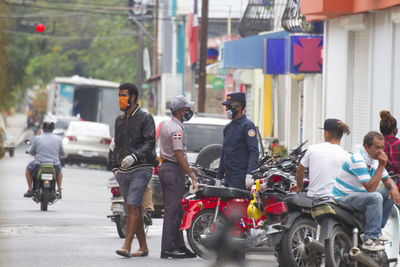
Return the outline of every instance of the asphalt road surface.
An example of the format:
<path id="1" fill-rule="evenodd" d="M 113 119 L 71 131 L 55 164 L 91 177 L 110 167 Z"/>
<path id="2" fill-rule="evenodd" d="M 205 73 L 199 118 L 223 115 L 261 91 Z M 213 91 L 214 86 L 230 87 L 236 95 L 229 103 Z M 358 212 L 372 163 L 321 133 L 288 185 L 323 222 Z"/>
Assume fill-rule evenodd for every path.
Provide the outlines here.
<path id="1" fill-rule="evenodd" d="M 23 198 L 23 194 L 27 189 L 25 177 L 25 167 L 33 158 L 25 153 L 27 146 L 23 145 L 18 147 L 13 158 L 7 154 L 0 162 L 0 266 L 125 266 L 191 266 L 212 266 L 213 262 L 204 260 L 200 258 L 188 259 L 160 259 L 162 224 L 162 219 L 154 219 L 148 233 L 148 245 L 151 253 L 147 257 L 126 259 L 115 254 L 115 250 L 123 244 L 123 240 L 118 237 L 115 225 L 106 216 L 110 214 L 110 201 L 111 194 L 105 185 L 111 174 L 107 171 L 74 166 L 66 166 L 63 170 L 64 176 L 62 200 L 49 207 L 47 212 L 40 211 L 40 205 L 27 198 Z M 246 255 L 246 262 L 243 266 L 278 266 L 272 253 L 259 252 Z M 137 240 L 134 240 L 133 249 L 138 247 Z M 238 264 L 228 264 L 224 266 L 238 266 Z"/>

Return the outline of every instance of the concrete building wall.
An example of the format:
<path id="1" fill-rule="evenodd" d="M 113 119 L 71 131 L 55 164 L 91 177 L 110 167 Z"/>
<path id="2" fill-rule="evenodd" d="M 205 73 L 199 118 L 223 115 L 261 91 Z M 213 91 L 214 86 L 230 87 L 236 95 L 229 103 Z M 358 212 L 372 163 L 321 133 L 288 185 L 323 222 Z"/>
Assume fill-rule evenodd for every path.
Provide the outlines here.
<path id="1" fill-rule="evenodd" d="M 348 16 L 327 20 L 325 29 L 324 88 L 324 118 L 334 117 L 342 119 L 351 127 L 352 133 L 350 138 L 346 138 L 344 143 L 346 149 L 354 151 L 362 142 L 362 136 L 371 130 L 379 131 L 379 111 L 383 109 L 389 110 L 396 118 L 400 119 L 400 107 L 396 104 L 400 99 L 400 81 L 399 77 L 400 49 L 400 8 L 392 8 L 392 9 Z"/>

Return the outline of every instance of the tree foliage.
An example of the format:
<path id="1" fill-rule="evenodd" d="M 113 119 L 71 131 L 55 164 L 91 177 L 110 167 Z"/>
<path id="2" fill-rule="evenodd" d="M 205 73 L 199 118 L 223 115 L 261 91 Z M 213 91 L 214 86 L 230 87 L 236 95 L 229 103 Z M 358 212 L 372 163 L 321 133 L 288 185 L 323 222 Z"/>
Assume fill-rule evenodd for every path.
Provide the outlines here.
<path id="1" fill-rule="evenodd" d="M 112 5 L 122 7 L 127 6 L 128 1 L 84 0 L 66 1 L 56 0 L 41 0 L 31 1 L 29 5 L 19 4 L 10 0 L 3 3 L 4 8 L 0 8 L 1 12 L 9 12 L 5 19 L 0 19 L 0 27 L 7 30 L 0 32 L 0 62 L 4 64 L 2 73 L 9 79 L 0 79 L 0 99 L 6 107 L 12 106 L 19 97 L 23 96 L 28 88 L 42 87 L 57 76 L 68 76 L 77 75 L 120 82 L 127 81 L 136 82 L 136 67 L 137 45 L 136 41 L 137 29 L 128 19 L 127 10 L 111 10 L 104 7 Z M 39 23 L 45 24 L 45 32 L 39 33 L 35 31 L 34 26 Z M 153 22 L 146 22 L 145 26 L 151 31 Z M 145 37 L 145 46 L 151 44 Z"/>

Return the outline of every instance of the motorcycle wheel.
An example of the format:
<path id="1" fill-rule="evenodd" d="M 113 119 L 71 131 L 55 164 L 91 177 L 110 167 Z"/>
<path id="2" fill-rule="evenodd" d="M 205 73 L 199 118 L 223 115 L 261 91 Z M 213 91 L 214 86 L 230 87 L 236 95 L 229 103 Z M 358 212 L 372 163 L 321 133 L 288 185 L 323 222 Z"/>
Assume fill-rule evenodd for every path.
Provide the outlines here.
<path id="1" fill-rule="evenodd" d="M 350 235 L 340 226 L 336 225 L 333 230 L 331 238 L 325 240 L 325 254 L 327 266 L 338 267 L 350 266 L 354 266 L 354 262 L 352 263 L 347 261 L 343 258 L 343 254 L 348 252 L 352 245 L 352 240 Z"/>
<path id="2" fill-rule="evenodd" d="M 316 232 L 316 228 L 313 219 L 301 217 L 294 222 L 294 223 L 282 236 L 281 244 L 281 248 L 277 250 L 278 254 L 277 255 L 279 266 L 294 266 L 303 267 L 308 266 L 305 257 L 304 240 L 306 237 L 310 237 L 315 238 Z"/>
<path id="3" fill-rule="evenodd" d="M 41 207 L 41 211 L 47 211 L 49 199 L 49 193 L 50 195 L 49 188 L 43 188 L 42 192 Z"/>
<path id="4" fill-rule="evenodd" d="M 14 148 L 10 148 L 8 152 L 9 152 L 9 156 L 12 157 L 14 156 L 14 153 L 15 149 Z"/>
<path id="5" fill-rule="evenodd" d="M 209 234 L 210 232 L 215 213 L 215 210 L 211 209 L 206 209 L 208 210 L 203 210 L 198 213 L 194 218 L 191 227 L 187 231 L 187 239 L 190 246 L 194 252 L 198 255 L 203 258 L 208 258 L 212 257 L 212 253 L 200 242 L 200 235 L 205 234 Z M 219 213 L 217 219 L 217 224 L 222 225 L 228 223 L 224 215 Z"/>
<path id="6" fill-rule="evenodd" d="M 115 221 L 117 228 L 118 234 L 120 238 L 125 238 L 126 234 L 126 233 L 127 215 L 119 215 L 115 217 Z"/>

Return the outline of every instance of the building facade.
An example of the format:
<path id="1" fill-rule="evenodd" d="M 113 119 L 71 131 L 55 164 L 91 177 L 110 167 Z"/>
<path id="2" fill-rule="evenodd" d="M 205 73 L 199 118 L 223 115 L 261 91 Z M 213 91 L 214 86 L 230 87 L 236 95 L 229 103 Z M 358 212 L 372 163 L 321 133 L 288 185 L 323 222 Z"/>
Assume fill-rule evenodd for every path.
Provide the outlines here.
<path id="1" fill-rule="evenodd" d="M 351 127 L 351 135 L 345 138 L 344 147 L 350 151 L 356 150 L 362 143 L 364 135 L 371 130 L 379 131 L 379 110 L 389 110 L 398 120 L 400 116 L 400 107 L 397 103 L 400 99 L 400 78 L 399 74 L 400 68 L 400 1 L 357 0 L 335 1 L 319 1 L 319 5 L 310 0 L 301 0 L 301 12 L 310 19 L 321 19 L 325 21 L 324 40 L 324 63 L 322 101 L 322 118 L 328 118 L 333 117 L 342 119 Z"/>

